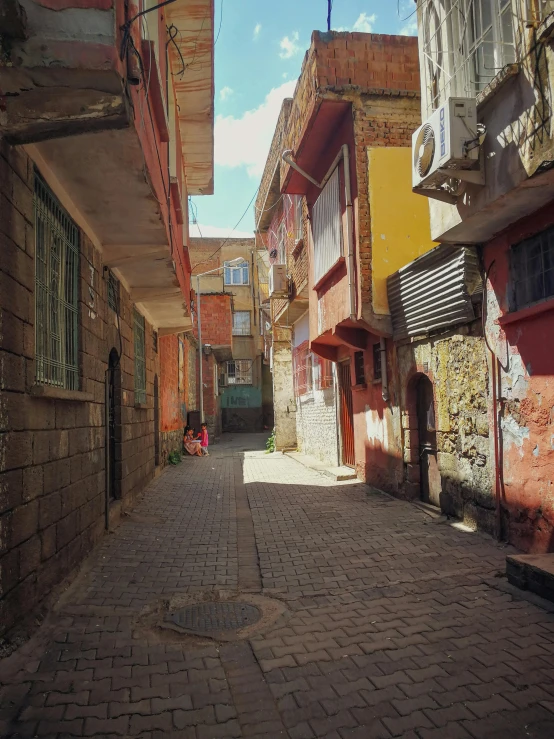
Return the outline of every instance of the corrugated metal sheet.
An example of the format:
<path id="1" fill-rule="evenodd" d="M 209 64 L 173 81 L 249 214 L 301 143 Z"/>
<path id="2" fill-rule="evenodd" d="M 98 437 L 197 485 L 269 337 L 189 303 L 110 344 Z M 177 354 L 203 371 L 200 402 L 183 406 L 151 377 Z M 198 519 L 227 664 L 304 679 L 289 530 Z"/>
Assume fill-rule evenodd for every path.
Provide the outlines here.
<path id="1" fill-rule="evenodd" d="M 340 196 L 339 169 L 337 167 L 326 184 L 314 205 L 313 210 L 314 267 L 314 275 L 316 284 L 323 277 L 342 255 L 342 230 Z"/>
<path id="2" fill-rule="evenodd" d="M 474 246 L 441 245 L 412 262 L 388 278 L 387 282 L 389 306 L 392 318 L 394 339 L 399 339 L 418 335 L 457 324 L 467 323 L 475 319 L 474 302 L 482 293 L 482 282 L 477 252 Z"/>

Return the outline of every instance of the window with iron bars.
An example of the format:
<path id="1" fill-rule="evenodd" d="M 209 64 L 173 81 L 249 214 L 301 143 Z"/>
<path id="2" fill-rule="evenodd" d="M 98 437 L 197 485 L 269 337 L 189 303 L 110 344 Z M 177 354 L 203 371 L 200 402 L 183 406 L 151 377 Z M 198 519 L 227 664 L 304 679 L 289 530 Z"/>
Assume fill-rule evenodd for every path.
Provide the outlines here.
<path id="1" fill-rule="evenodd" d="M 295 242 L 297 243 L 303 239 L 303 197 L 298 195 L 294 199 L 294 222 Z"/>
<path id="2" fill-rule="evenodd" d="M 252 385 L 252 360 L 233 360 L 227 362 L 226 371 L 226 381 L 227 385 Z"/>
<path id="3" fill-rule="evenodd" d="M 366 381 L 365 377 L 364 356 L 364 351 L 358 351 L 354 353 L 354 361 L 355 377 L 356 385 L 364 385 Z"/>
<path id="4" fill-rule="evenodd" d="M 314 385 L 317 390 L 323 390 L 333 388 L 333 363 L 329 360 L 323 358 L 313 354 L 314 378 Z"/>
<path id="5" fill-rule="evenodd" d="M 78 228 L 36 169 L 35 172 L 34 199 L 35 231 L 35 359 L 37 384 L 48 385 L 70 390 L 79 390 L 78 347 L 78 310 L 80 243 Z"/>
<path id="6" fill-rule="evenodd" d="M 121 284 L 110 269 L 108 272 L 108 305 L 110 309 L 119 314 L 120 285 Z"/>
<path id="7" fill-rule="evenodd" d="M 249 311 L 235 311 L 233 314 L 233 328 L 232 330 L 233 336 L 251 336 L 251 316 Z"/>
<path id="8" fill-rule="evenodd" d="M 134 372 L 135 404 L 142 404 L 146 403 L 146 369 L 145 346 L 145 318 L 135 309 L 133 310 L 134 322 L 134 352 L 135 350 Z"/>
<path id="9" fill-rule="evenodd" d="M 514 12 L 513 0 L 424 0 L 420 15 L 423 64 L 422 69 L 427 95 L 427 116 L 450 96 L 473 97 L 479 94 L 496 76 L 503 68 L 517 60 L 514 27 L 520 21 L 519 14 Z"/>
<path id="10" fill-rule="evenodd" d="M 382 381 L 382 355 L 380 343 L 374 343 L 372 351 L 373 355 L 373 381 L 376 382 Z"/>
<path id="11" fill-rule="evenodd" d="M 309 342 L 306 341 L 293 349 L 293 361 L 294 381 L 295 395 L 298 397 L 305 395 L 312 391 L 313 387 L 313 362 L 312 355 L 309 349 Z"/>
<path id="12" fill-rule="evenodd" d="M 554 228 L 550 228 L 523 241 L 511 248 L 512 295 L 511 306 L 513 310 L 518 310 L 538 302 L 554 297 Z"/>

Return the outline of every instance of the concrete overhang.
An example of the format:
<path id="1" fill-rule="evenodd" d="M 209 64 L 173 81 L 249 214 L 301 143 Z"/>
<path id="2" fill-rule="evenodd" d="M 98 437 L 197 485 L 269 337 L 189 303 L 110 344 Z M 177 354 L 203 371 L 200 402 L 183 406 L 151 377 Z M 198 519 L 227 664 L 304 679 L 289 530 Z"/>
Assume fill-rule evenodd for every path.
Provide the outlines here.
<path id="1" fill-rule="evenodd" d="M 326 173 L 318 171 L 318 164 L 322 154 L 346 113 L 351 107 L 350 101 L 344 100 L 327 99 L 322 97 L 317 97 L 301 134 L 294 145 L 293 157 L 297 164 L 309 174 L 317 179 Z M 311 185 L 303 176 L 285 163 L 282 171 L 282 182 L 281 189 L 283 193 L 289 194 L 306 195 Z"/>
<path id="2" fill-rule="evenodd" d="M 503 195 L 484 203 L 479 207 L 479 190 L 473 193 L 474 187 L 467 190 L 475 197 L 469 197 L 468 205 L 462 204 L 449 206 L 435 201 L 430 201 L 431 223 L 431 236 L 433 240 L 443 243 L 479 244 L 488 242 L 512 224 L 540 209 L 554 199 L 554 168 L 526 179 Z"/>
<path id="3" fill-rule="evenodd" d="M 184 70 L 173 77 L 177 105 L 188 195 L 204 195 L 213 194 L 214 158 L 214 0 L 178 0 L 166 7 L 168 25 L 173 24 L 177 29 L 174 42 L 169 44 L 169 52 L 173 69 L 180 70 L 184 65 Z"/>
<path id="4" fill-rule="evenodd" d="M 212 345 L 212 352 L 217 362 L 220 363 L 227 361 L 231 361 L 233 358 L 232 349 L 232 345 L 218 345 L 216 346 Z"/>
<path id="5" fill-rule="evenodd" d="M 275 212 L 275 207 L 280 197 L 280 161 L 277 161 L 266 195 L 261 205 L 261 210 L 256 227 L 257 231 L 264 233 L 268 230 Z"/>

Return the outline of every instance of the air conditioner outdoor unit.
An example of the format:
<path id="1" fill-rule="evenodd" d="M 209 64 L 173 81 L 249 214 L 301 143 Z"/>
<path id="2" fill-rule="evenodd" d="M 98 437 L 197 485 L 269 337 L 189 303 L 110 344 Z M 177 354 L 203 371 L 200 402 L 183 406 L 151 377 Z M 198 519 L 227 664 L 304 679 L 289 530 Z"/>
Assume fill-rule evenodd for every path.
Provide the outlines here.
<path id="1" fill-rule="evenodd" d="M 476 100 L 469 98 L 457 98 L 451 97 L 433 113 L 427 121 L 412 136 L 412 177 L 413 191 L 429 197 L 454 203 L 461 192 L 460 183 L 484 184 L 483 162 L 480 156 L 481 146 L 484 136 L 484 127 L 477 122 Z"/>
<path id="2" fill-rule="evenodd" d="M 274 264 L 270 267 L 269 274 L 269 298 L 284 298 L 288 297 L 288 286 L 286 270 L 286 264 Z"/>

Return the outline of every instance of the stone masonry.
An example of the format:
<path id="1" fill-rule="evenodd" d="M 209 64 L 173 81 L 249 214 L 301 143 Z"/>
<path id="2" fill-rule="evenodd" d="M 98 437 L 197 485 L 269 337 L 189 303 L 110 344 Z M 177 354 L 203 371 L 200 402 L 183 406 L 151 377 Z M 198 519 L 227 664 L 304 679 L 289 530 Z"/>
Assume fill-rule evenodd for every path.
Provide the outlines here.
<path id="1" fill-rule="evenodd" d="M 452 527 L 450 522 L 356 482 L 337 483 L 279 454 L 263 454 L 264 437 L 238 435 L 213 448 L 209 459 L 188 458 L 181 466 L 168 468 L 149 488 L 133 514 L 100 546 L 39 631 L 0 665 L 0 734 L 4 737 L 123 737 L 201 739 L 244 737 L 426 739 L 551 739 L 554 731 L 554 689 L 553 685 L 554 615 L 550 606 L 508 586 L 501 576 L 507 549 L 480 535 Z M 172 598 L 209 599 L 222 590 L 260 592 L 283 603 L 287 610 L 275 623 L 231 644 L 162 631 L 157 625 Z"/>
<path id="2" fill-rule="evenodd" d="M 120 358 L 116 381 L 116 501 L 112 513 L 115 522 L 122 507 L 128 506 L 154 475 L 153 383 L 159 364 L 150 326 L 145 324 L 146 404 L 137 407 L 134 397 L 133 305 L 121 284 L 119 294 L 119 318 L 107 305 L 107 276 L 100 254 L 82 231 L 80 235 L 78 346 L 80 391 L 67 392 L 35 386 L 34 348 L 35 298 L 35 239 L 33 201 L 34 165 L 22 148 L 3 144 L 0 153 L 0 236 L 4 257 L 0 266 L 0 478 L 0 635 L 34 608 L 85 557 L 102 534 L 105 504 L 104 427 L 105 380 L 109 354 L 114 349 Z"/>

